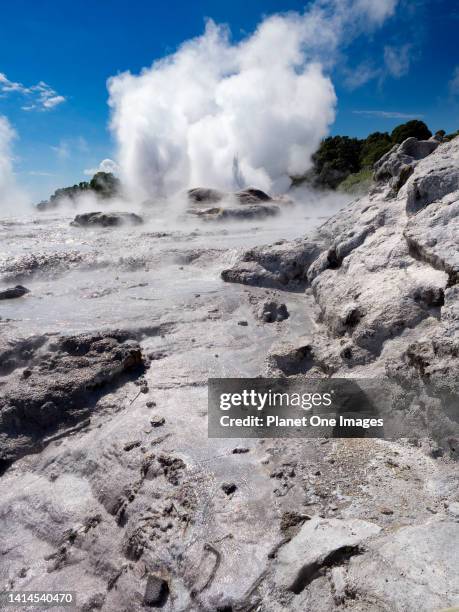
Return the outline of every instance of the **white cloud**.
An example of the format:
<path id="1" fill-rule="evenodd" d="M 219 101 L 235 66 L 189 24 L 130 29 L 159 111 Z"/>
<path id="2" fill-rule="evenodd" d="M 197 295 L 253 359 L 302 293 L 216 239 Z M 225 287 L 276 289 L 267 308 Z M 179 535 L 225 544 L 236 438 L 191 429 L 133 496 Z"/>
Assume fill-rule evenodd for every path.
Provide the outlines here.
<path id="1" fill-rule="evenodd" d="M 55 174 L 49 172 L 43 171 L 29 171 L 28 174 L 29 176 L 44 177 L 48 177 L 55 176 Z"/>
<path id="2" fill-rule="evenodd" d="M 66 101 L 65 97 L 57 94 L 57 92 L 46 83 L 41 81 L 35 85 L 28 87 L 19 82 L 14 82 L 8 79 L 4 73 L 0 73 L 0 94 L 7 95 L 14 93 L 20 95 L 26 99 L 26 103 L 21 106 L 21 109 L 25 111 L 38 110 L 49 110 L 61 104 Z"/>
<path id="3" fill-rule="evenodd" d="M 381 25 L 385 20 L 394 15 L 398 1 L 399 0 L 357 0 L 354 5 L 354 10 L 363 14 L 376 25 Z"/>
<path id="4" fill-rule="evenodd" d="M 394 111 L 372 110 L 354 110 L 353 113 L 359 115 L 370 117 L 377 117 L 389 119 L 402 119 L 406 120 L 418 118 L 422 118 L 424 115 L 417 113 L 406 113 Z"/>
<path id="5" fill-rule="evenodd" d="M 112 160 L 107 158 L 101 161 L 98 167 L 94 168 L 85 169 L 84 174 L 91 177 L 98 172 L 103 172 L 115 174 L 115 175 L 119 173 L 119 168 L 117 163 Z"/>
<path id="6" fill-rule="evenodd" d="M 352 69 L 344 69 L 344 84 L 348 89 L 353 90 L 362 86 L 381 75 L 381 70 L 374 67 L 371 64 L 364 62 Z"/>
<path id="7" fill-rule="evenodd" d="M 85 154 L 89 151 L 89 147 L 87 142 L 84 137 L 80 136 L 80 137 L 69 139 L 64 139 L 60 140 L 59 144 L 51 147 L 51 149 L 55 152 L 57 157 L 61 160 L 65 160 L 70 158 L 75 151 L 81 154 Z"/>
<path id="8" fill-rule="evenodd" d="M 69 143 L 65 141 L 61 141 L 57 146 L 51 146 L 51 148 L 56 154 L 59 159 L 62 160 L 68 159 L 70 156 L 70 148 Z"/>
<path id="9" fill-rule="evenodd" d="M 26 203 L 26 197 L 19 189 L 16 184 L 13 168 L 12 153 L 12 142 L 16 136 L 15 132 L 5 116 L 0 116 L 0 216 L 8 214 L 18 214 L 20 210 Z"/>
<path id="10" fill-rule="evenodd" d="M 303 14 L 293 13 L 270 16 L 260 24 L 254 34 L 236 44 L 232 43 L 228 30 L 209 21 L 202 36 L 185 42 L 175 53 L 157 62 L 137 76 L 127 72 L 111 78 L 108 83 L 112 112 L 111 127 L 117 140 L 122 178 L 132 194 L 140 198 L 156 195 L 169 195 L 189 186 L 207 185 L 230 189 L 235 183 L 232 172 L 234 156 L 238 156 L 240 170 L 246 183 L 270 190 L 283 190 L 290 184 L 288 176 L 305 170 L 314 151 L 334 120 L 336 97 L 330 78 L 325 74 L 325 68 L 333 65 L 341 45 L 360 33 L 371 31 L 394 13 L 397 0 L 317 0 Z"/>
<path id="11" fill-rule="evenodd" d="M 449 88 L 450 94 L 454 96 L 459 95 L 459 66 L 456 66 L 456 67 L 453 72 L 452 78 L 449 82 Z"/>
<path id="12" fill-rule="evenodd" d="M 408 73 L 411 62 L 412 45 L 406 44 L 399 47 L 389 46 L 385 46 L 384 51 L 384 61 L 387 73 L 394 78 L 400 78 Z"/>
<path id="13" fill-rule="evenodd" d="M 58 105 L 64 102 L 65 102 L 65 97 L 61 95 L 57 95 L 48 98 L 43 101 L 43 104 L 44 108 L 49 109 L 53 108 Z"/>

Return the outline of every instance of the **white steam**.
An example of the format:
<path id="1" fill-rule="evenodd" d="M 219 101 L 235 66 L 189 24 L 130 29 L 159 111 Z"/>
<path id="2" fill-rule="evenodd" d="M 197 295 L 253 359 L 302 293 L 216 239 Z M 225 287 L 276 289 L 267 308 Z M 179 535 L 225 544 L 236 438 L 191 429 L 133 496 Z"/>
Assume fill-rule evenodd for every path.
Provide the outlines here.
<path id="1" fill-rule="evenodd" d="M 303 15 L 296 13 L 271 16 L 262 22 L 253 35 L 236 44 L 231 43 L 228 29 L 209 21 L 202 36 L 186 42 L 173 54 L 157 62 L 137 76 L 127 72 L 111 78 L 108 83 L 112 113 L 111 126 L 117 140 L 121 176 L 131 195 L 137 198 L 172 195 L 185 188 L 202 185 L 230 189 L 238 188 L 243 183 L 271 191 L 285 191 L 290 185 L 289 176 L 304 172 L 310 163 L 310 157 L 334 120 L 336 98 L 331 80 L 323 71 L 333 65 L 339 47 L 360 33 L 381 25 L 395 10 L 397 0 L 316 0 Z"/>
<path id="2" fill-rule="evenodd" d="M 0 216 L 15 214 L 19 214 L 26 204 L 26 197 L 19 189 L 16 184 L 13 170 L 11 146 L 16 134 L 5 116 L 0 116 Z"/>

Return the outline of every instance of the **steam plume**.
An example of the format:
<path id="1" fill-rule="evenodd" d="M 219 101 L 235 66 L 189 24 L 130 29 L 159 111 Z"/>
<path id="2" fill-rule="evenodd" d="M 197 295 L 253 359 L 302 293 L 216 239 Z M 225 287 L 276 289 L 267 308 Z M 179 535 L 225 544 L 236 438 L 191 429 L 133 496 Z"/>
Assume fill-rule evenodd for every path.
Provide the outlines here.
<path id="1" fill-rule="evenodd" d="M 381 25 L 395 10 L 397 0 L 315 0 L 304 14 L 293 13 L 272 16 L 264 20 L 253 34 L 240 42 L 233 43 L 227 28 L 208 20 L 203 36 L 184 42 L 175 53 L 156 62 L 137 76 L 127 72 L 111 78 L 108 84 L 112 114 L 111 126 L 117 140 L 122 179 L 134 197 L 169 196 L 187 187 L 203 185 L 231 189 L 239 187 L 242 180 L 269 191 L 285 191 L 290 185 L 289 177 L 307 169 L 311 155 L 327 132 L 335 116 L 336 97 L 332 83 L 326 72 L 333 64 L 339 45 L 360 33 Z"/>
<path id="2" fill-rule="evenodd" d="M 26 199 L 23 193 L 17 188 L 13 171 L 11 147 L 12 142 L 16 134 L 5 116 L 0 116 L 0 216 L 8 214 L 18 214 L 25 204 Z"/>

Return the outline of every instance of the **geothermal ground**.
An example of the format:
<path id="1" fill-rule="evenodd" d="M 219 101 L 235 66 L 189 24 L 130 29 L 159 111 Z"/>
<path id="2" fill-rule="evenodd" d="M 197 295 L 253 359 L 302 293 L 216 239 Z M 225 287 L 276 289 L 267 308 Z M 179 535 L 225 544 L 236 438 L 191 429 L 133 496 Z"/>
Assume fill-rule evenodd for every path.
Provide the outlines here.
<path id="1" fill-rule="evenodd" d="M 207 378 L 272 375 L 366 376 L 403 366 L 407 347 L 441 332 L 443 311 L 451 322 L 456 290 L 446 270 L 410 253 L 403 231 L 407 223 L 404 192 L 388 196 L 388 186 L 381 189 L 347 209 L 316 234 L 317 254 L 306 243 L 284 242 L 313 232 L 325 220 L 307 208 L 269 220 L 225 224 L 186 217 L 176 227 L 146 213 L 144 225 L 102 228 L 69 226 L 73 217 L 48 215 L 0 221 L 0 268 L 2 287 L 24 286 L 29 293 L 0 301 L 0 400 L 3 428 L 0 487 L 0 578 L 3 589 L 77 591 L 78 610 L 134 611 L 151 607 L 174 611 L 315 611 L 432 611 L 458 604 L 458 534 L 457 465 L 452 444 L 446 450 L 429 442 L 358 439 L 307 440 L 209 439 L 207 435 Z M 263 315 L 265 302 L 285 303 L 289 316 L 273 322 Z M 334 259 L 316 256 L 331 251 L 330 242 L 351 228 L 353 233 L 334 245 Z M 299 248 L 305 273 L 291 265 Z M 274 243 L 272 259 L 255 246 Z M 306 254 L 317 263 L 308 282 Z M 373 267 L 351 269 L 371 255 Z M 373 313 L 367 283 L 373 277 Z M 407 324 L 400 329 L 400 309 Z"/>

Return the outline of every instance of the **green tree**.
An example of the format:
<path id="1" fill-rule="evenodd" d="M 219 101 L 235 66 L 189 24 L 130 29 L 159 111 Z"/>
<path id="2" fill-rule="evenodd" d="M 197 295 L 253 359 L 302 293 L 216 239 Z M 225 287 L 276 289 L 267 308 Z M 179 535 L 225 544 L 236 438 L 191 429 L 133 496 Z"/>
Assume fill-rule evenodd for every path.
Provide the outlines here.
<path id="1" fill-rule="evenodd" d="M 432 133 L 424 122 L 419 120 L 411 120 L 394 128 L 391 134 L 392 141 L 395 143 L 400 143 L 410 137 L 414 137 L 420 140 L 428 140 L 432 135 Z"/>
<path id="2" fill-rule="evenodd" d="M 360 154 L 363 140 L 355 138 L 350 138 L 346 136 L 333 136 L 323 140 L 318 150 L 312 157 L 316 182 L 320 185 L 334 188 L 350 174 L 360 171 Z"/>
<path id="3" fill-rule="evenodd" d="M 91 180 L 89 184 L 89 188 L 93 191 L 99 196 L 104 198 L 108 198 L 116 196 L 120 191 L 120 183 L 119 179 L 115 177 L 112 173 L 102 172 L 97 172 Z"/>
<path id="4" fill-rule="evenodd" d="M 360 163 L 362 168 L 372 167 L 383 155 L 391 149 L 394 144 L 388 132 L 374 132 L 367 137 L 363 143 L 360 155 Z"/>

